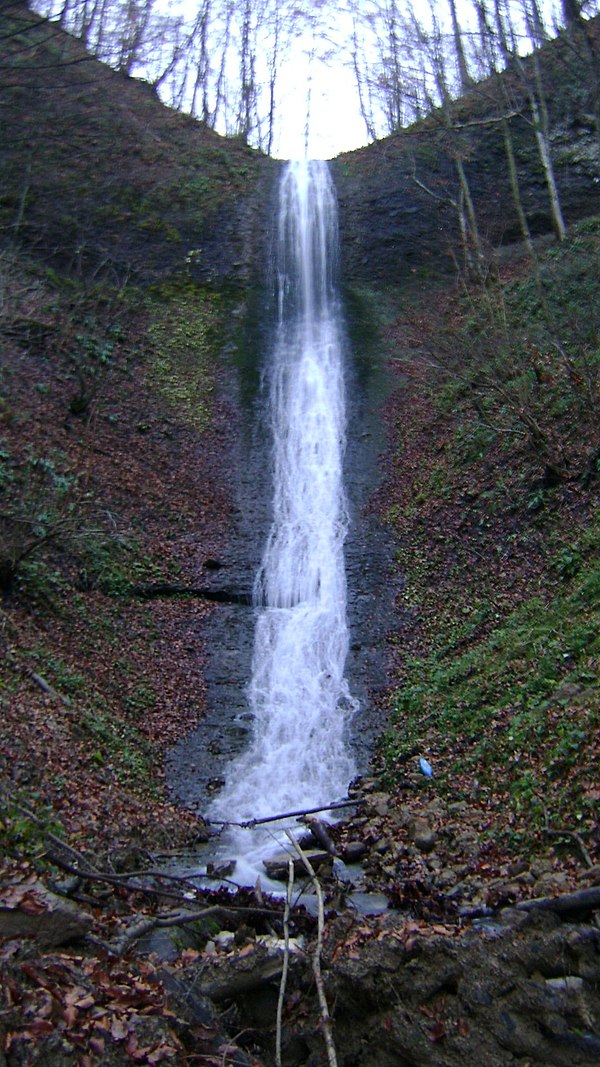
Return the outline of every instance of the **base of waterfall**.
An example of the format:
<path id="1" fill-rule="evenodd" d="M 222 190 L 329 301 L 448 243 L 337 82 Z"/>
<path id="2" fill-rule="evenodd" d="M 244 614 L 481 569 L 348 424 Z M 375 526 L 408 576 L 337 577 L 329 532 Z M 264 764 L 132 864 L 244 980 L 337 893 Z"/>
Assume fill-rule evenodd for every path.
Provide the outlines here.
<path id="1" fill-rule="evenodd" d="M 583 1067 L 597 1061 L 600 1049 L 599 932 L 595 917 L 600 905 L 600 866 L 587 866 L 574 838 L 569 856 L 548 846 L 546 854 L 527 859 L 489 842 L 489 814 L 478 801 L 438 794 L 439 785 L 419 772 L 417 759 L 400 790 L 390 795 L 379 777 L 358 782 L 356 809 L 327 830 L 339 855 L 348 859 L 362 849 L 361 869 L 345 864 L 353 883 L 340 879 L 340 860 L 325 861 L 317 873 L 324 901 L 323 923 L 298 869 L 287 922 L 282 891 L 273 898 L 261 888 L 207 890 L 205 881 L 157 868 L 159 846 L 150 840 L 134 854 L 82 857 L 79 876 L 54 880 L 54 892 L 75 897 L 86 919 L 68 935 L 73 944 L 49 944 L 42 930 L 31 927 L 40 911 L 25 870 L 21 893 L 11 893 L 9 911 L 20 909 L 30 936 L 2 944 L 4 986 L 11 994 L 0 1017 L 0 1045 L 11 1064 L 29 1041 L 36 1064 L 80 1062 L 83 1046 L 102 1067 L 126 1067 L 130 1062 L 188 1064 L 194 1059 L 239 1067 L 275 1067 L 278 1034 L 284 1067 L 323 1067 L 327 1060 L 314 972 L 318 957 L 339 1067 L 394 1067 L 401 1063 L 432 1067 L 456 1067 L 479 1062 L 491 1067 L 527 1062 L 535 1067 Z M 53 1014 L 42 1014 L 51 982 Z M 72 867 L 75 840 L 68 848 L 66 867 Z"/>

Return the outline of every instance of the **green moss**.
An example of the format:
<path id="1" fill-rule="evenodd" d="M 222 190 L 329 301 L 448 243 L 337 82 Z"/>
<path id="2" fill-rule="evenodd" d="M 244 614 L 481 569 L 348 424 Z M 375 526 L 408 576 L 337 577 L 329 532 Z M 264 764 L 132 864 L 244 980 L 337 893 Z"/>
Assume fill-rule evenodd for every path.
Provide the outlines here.
<path id="1" fill-rule="evenodd" d="M 556 554 L 555 568 L 561 579 L 542 596 L 531 597 L 480 637 L 482 625 L 491 620 L 492 609 L 484 603 L 455 602 L 452 621 L 440 626 L 431 655 L 408 665 L 406 683 L 398 694 L 396 712 L 385 742 L 386 767 L 391 781 L 407 756 L 423 745 L 437 754 L 441 785 L 469 793 L 475 779 L 501 802 L 504 823 L 531 834 L 543 827 L 547 809 L 557 823 L 592 828 L 592 805 L 586 801 L 585 783 L 598 774 L 596 740 L 600 716 L 600 681 L 598 667 L 600 652 L 600 514 L 576 544 L 562 545 Z"/>
<path id="2" fill-rule="evenodd" d="M 172 296 L 158 313 L 148 335 L 152 344 L 148 367 L 148 380 L 181 419 L 201 432 L 210 424 L 214 383 L 214 369 L 222 347 L 224 326 L 222 297 L 213 292 L 185 288 L 176 296 Z"/>

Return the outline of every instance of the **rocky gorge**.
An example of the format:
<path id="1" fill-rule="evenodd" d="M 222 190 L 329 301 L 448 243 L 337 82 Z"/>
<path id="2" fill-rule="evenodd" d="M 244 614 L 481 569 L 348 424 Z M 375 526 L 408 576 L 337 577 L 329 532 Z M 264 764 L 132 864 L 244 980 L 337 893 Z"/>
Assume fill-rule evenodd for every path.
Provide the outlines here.
<path id="1" fill-rule="evenodd" d="M 496 125 L 481 125 L 481 98 L 460 104 L 466 163 L 490 265 L 484 286 L 463 294 L 452 163 L 438 117 L 336 161 L 348 334 L 349 440 L 346 467 L 352 525 L 347 547 L 351 645 L 348 674 L 365 712 L 355 729 L 359 776 L 351 791 L 353 806 L 336 825 L 295 830 L 317 873 L 306 878 L 309 898 L 285 916 L 286 876 L 273 900 L 262 888 L 206 891 L 192 872 L 213 832 L 202 818 L 206 798 L 248 733 L 239 723 L 252 631 L 249 591 L 269 517 L 264 439 L 258 416 L 272 194 L 280 164 L 163 107 L 149 88 L 86 58 L 80 43 L 65 37 L 59 55 L 36 37 L 37 63 L 17 69 L 29 20 L 3 36 L 2 192 L 2 425 L 3 561 L 1 722 L 3 885 L 0 913 L 2 988 L 0 1063 L 64 1065 L 147 1063 L 385 1066 L 395 1064 L 580 1065 L 598 1060 L 600 1023 L 596 570 L 597 419 L 589 415 L 597 345 L 598 161 L 592 84 L 570 69 L 563 93 L 552 96 L 552 142 L 569 234 L 562 251 L 553 241 L 546 193 L 524 117 L 512 119 L 522 187 L 547 289 L 572 301 L 553 333 L 539 337 L 540 301 L 521 248 Z M 507 321 L 514 301 L 526 335 L 482 326 L 475 313 L 496 295 L 499 276 Z M 506 365 L 522 371 L 514 393 Z M 566 67 L 556 44 L 550 70 Z M 575 334 L 571 317 L 591 330 Z"/>

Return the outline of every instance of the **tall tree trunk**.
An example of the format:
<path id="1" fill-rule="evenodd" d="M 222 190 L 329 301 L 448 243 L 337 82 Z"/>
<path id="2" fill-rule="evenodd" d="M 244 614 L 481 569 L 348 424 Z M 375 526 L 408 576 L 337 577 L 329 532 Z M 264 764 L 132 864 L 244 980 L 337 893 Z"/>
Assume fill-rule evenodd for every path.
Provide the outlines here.
<path id="1" fill-rule="evenodd" d="M 530 90 L 529 97 L 535 135 L 549 197 L 553 225 L 557 238 L 561 241 L 566 237 L 566 228 L 562 212 L 550 149 L 549 140 L 544 125 L 543 113 L 535 93 Z"/>
<path id="2" fill-rule="evenodd" d="M 512 197 L 519 222 L 522 237 L 531 259 L 537 263 L 537 257 L 534 249 L 530 231 L 522 201 L 514 152 L 512 137 L 508 120 L 504 118 L 501 124 L 505 150 L 508 166 Z"/>
<path id="3" fill-rule="evenodd" d="M 457 62 L 461 92 L 464 94 L 472 87 L 473 81 L 469 72 L 463 42 L 461 29 L 457 13 L 456 0 L 449 0 L 452 21 L 454 50 Z"/>

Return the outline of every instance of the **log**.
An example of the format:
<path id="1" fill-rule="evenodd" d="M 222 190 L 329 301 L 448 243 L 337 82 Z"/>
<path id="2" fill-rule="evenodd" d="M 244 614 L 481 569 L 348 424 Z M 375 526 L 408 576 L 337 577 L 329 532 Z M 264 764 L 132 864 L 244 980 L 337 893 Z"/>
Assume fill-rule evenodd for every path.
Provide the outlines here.
<path id="1" fill-rule="evenodd" d="M 306 817 L 304 821 L 310 829 L 312 834 L 318 843 L 333 857 L 337 857 L 338 853 L 334 844 L 327 831 L 325 824 L 315 816 L 311 815 Z"/>
<path id="2" fill-rule="evenodd" d="M 252 829 L 257 826 L 294 817 L 298 818 L 319 812 L 342 809 L 357 806 L 364 802 L 361 798 L 344 801 L 309 809 L 304 809 L 275 814 L 270 816 L 248 820 L 243 822 L 223 821 L 215 821 L 209 824 L 224 827 L 233 826 L 246 829 Z"/>
<path id="3" fill-rule="evenodd" d="M 525 911 L 540 910 L 551 911 L 559 915 L 567 915 L 575 912 L 592 910 L 600 908 L 600 886 L 595 886 L 583 890 L 579 890 L 553 897 L 535 898 L 520 901 L 515 906 L 516 910 Z"/>
<path id="4" fill-rule="evenodd" d="M 250 607 L 253 603 L 252 594 L 244 591 L 223 589 L 216 589 L 201 586 L 197 587 L 166 583 L 155 583 L 153 584 L 133 585 L 131 589 L 132 594 L 143 599 L 157 599 L 163 597 L 190 597 L 204 599 L 212 602 L 221 603 L 237 604 Z"/>

